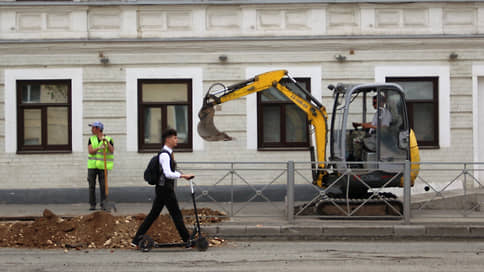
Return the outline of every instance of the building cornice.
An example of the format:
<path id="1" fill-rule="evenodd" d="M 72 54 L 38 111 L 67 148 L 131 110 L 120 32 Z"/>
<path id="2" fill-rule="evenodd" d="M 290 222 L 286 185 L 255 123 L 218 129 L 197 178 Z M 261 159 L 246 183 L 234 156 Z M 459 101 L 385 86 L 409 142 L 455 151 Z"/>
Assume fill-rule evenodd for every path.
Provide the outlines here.
<path id="1" fill-rule="evenodd" d="M 20 44 L 43 43 L 139 43 L 137 42 L 144 43 L 151 42 L 155 43 L 162 42 L 209 42 L 232 41 L 243 41 L 247 42 L 254 41 L 304 41 L 327 40 L 393 40 L 404 39 L 408 40 L 415 39 L 417 40 L 422 39 L 447 39 L 484 39 L 484 34 L 450 34 L 448 35 L 339 35 L 305 36 L 277 36 L 255 37 L 246 36 L 234 37 L 199 37 L 177 38 L 153 38 L 135 39 L 125 38 L 103 39 L 98 38 L 86 39 L 4 39 L 0 39 L 0 44 Z"/>
<path id="2" fill-rule="evenodd" d="M 476 0 L 472 1 L 460 0 L 448 0 L 444 1 L 440 0 L 414 0 L 410 1 L 406 0 L 371 0 L 367 1 L 355 0 L 275 0 L 165 0 L 136 0 L 114 1 L 88 1 L 84 0 L 62 1 L 26 1 L 0 0 L 0 6 L 112 6 L 161 5 L 255 5 L 276 4 L 280 4 L 284 5 L 289 4 L 296 4 L 300 5 L 305 4 L 383 4 L 427 3 L 484 3 L 484 0 Z"/>

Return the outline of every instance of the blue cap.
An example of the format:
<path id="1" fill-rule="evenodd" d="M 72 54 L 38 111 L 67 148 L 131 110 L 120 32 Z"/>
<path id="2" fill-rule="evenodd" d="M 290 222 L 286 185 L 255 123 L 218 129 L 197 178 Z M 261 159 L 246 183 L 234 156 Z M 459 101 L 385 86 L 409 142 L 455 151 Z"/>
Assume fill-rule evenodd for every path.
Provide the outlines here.
<path id="1" fill-rule="evenodd" d="M 104 127 L 104 126 L 101 122 L 97 121 L 94 122 L 88 125 L 92 127 L 97 127 L 101 129 L 102 131 Z"/>

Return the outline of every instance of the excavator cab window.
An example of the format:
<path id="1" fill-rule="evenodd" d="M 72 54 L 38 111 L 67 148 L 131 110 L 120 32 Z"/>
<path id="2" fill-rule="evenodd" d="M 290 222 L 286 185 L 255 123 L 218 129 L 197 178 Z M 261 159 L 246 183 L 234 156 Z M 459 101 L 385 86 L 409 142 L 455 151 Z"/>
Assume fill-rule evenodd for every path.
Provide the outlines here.
<path id="1" fill-rule="evenodd" d="M 345 109 L 345 98 L 343 93 L 335 93 L 334 100 L 333 111 L 331 125 L 330 141 L 331 161 L 337 162 L 346 160 L 345 150 L 342 148 L 346 145 L 342 143 L 343 138 L 343 134 L 346 133 L 346 129 L 342 127 Z"/>
<path id="2" fill-rule="evenodd" d="M 333 114 L 331 146 L 333 158 L 337 161 L 342 161 L 340 167 L 346 167 L 385 170 L 391 171 L 392 166 L 384 166 L 389 169 L 382 169 L 381 165 L 374 162 L 384 162 L 403 161 L 408 158 L 408 146 L 402 146 L 400 139 L 402 134 L 408 131 L 408 122 L 406 116 L 404 95 L 400 89 L 388 85 L 362 87 L 354 87 L 346 91 L 336 94 Z"/>

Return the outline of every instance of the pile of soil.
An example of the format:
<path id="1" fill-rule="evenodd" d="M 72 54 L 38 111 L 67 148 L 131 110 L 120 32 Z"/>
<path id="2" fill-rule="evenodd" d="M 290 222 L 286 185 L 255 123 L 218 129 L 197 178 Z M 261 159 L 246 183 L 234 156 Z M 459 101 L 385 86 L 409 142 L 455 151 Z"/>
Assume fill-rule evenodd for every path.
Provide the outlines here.
<path id="1" fill-rule="evenodd" d="M 68 218 L 62 218 L 47 209 L 43 211 L 43 216 L 36 219 L 32 222 L 13 222 L 0 224 L 0 247 L 50 248 L 132 248 L 129 243 L 146 216 L 145 214 L 139 214 L 132 216 L 115 216 L 108 212 L 99 211 L 83 216 Z M 181 240 L 170 216 L 166 215 L 160 215 L 147 232 L 155 241 L 162 243 L 173 243 Z M 223 213 L 209 209 L 198 209 L 201 224 L 219 223 L 226 218 Z M 191 233 L 195 221 L 194 216 L 185 218 L 185 224 Z M 209 239 L 210 246 L 219 245 L 224 241 L 213 237 Z M 183 215 L 194 215 L 193 210 L 182 210 Z"/>

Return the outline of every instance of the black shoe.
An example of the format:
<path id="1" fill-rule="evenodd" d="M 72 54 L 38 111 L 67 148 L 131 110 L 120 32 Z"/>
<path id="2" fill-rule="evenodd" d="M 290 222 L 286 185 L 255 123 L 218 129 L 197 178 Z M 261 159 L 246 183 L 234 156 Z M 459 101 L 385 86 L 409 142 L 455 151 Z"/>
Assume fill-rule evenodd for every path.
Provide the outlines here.
<path id="1" fill-rule="evenodd" d="M 91 205 L 89 209 L 90 210 L 96 210 L 96 206 L 95 205 Z"/>
<path id="2" fill-rule="evenodd" d="M 137 248 L 139 247 L 139 242 L 141 241 L 142 237 L 143 236 L 135 236 L 132 240 L 130 244 L 131 245 Z"/>
<path id="3" fill-rule="evenodd" d="M 195 241 L 191 240 L 187 241 L 186 240 L 185 248 L 194 248 L 195 246 Z"/>

